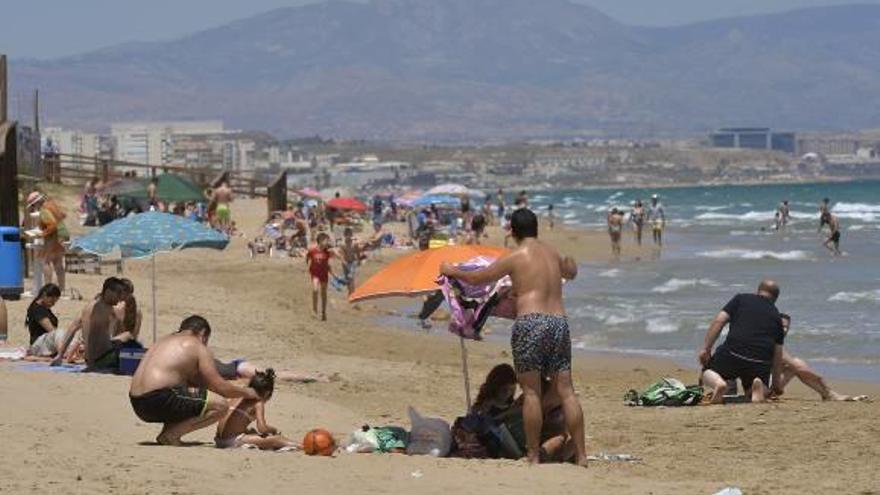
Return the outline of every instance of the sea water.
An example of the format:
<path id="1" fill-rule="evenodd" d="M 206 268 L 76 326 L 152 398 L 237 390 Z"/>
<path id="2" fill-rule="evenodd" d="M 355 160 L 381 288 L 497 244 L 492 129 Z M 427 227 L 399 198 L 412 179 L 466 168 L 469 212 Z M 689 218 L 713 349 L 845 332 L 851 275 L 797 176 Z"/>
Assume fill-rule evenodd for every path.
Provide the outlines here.
<path id="1" fill-rule="evenodd" d="M 603 227 L 608 209 L 615 206 L 628 210 L 637 198 L 647 206 L 653 193 L 659 194 L 668 220 L 663 248 L 637 259 L 625 248 L 636 241 L 628 230 L 624 236 L 624 257 L 619 263 L 582 259 L 579 278 L 566 286 L 565 296 L 571 324 L 573 345 L 576 349 L 648 354 L 667 357 L 696 365 L 695 355 L 712 318 L 735 293 L 753 292 L 762 278 L 773 278 L 783 289 L 777 307 L 792 316 L 792 325 L 785 348 L 831 376 L 877 381 L 880 376 L 880 181 L 827 184 L 700 187 L 653 189 L 560 191 L 533 193 L 529 206 L 543 216 L 552 203 L 558 220 L 573 227 Z M 834 257 L 822 245 L 828 229 L 820 236 L 818 206 L 827 196 L 841 224 L 843 256 Z M 773 226 L 776 207 L 787 198 L 793 218 L 785 229 L 777 232 Z M 507 323 L 495 321 L 492 325 L 495 335 L 508 336 Z M 651 231 L 646 227 L 642 242 L 651 245 Z"/>

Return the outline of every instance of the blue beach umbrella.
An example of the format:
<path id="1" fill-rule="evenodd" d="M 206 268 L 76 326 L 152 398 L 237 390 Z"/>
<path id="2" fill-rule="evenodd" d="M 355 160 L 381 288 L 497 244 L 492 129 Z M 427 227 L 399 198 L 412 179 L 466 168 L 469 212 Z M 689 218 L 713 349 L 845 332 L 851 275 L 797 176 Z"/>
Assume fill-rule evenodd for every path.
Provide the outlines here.
<path id="1" fill-rule="evenodd" d="M 78 249 L 101 256 L 106 256 L 118 250 L 124 258 L 139 258 L 152 257 L 153 340 L 156 341 L 156 266 L 155 255 L 160 252 L 192 248 L 207 248 L 221 250 L 228 244 L 229 238 L 224 234 L 186 218 L 166 213 L 154 212 L 147 212 L 116 220 L 86 236 L 78 238 L 71 242 L 71 249 Z"/>
<path id="2" fill-rule="evenodd" d="M 431 206 L 429 205 L 435 204 L 445 206 L 451 206 L 456 207 L 461 205 L 461 198 L 455 196 L 444 194 L 428 194 L 417 199 L 413 202 L 413 206 L 418 207 Z"/>

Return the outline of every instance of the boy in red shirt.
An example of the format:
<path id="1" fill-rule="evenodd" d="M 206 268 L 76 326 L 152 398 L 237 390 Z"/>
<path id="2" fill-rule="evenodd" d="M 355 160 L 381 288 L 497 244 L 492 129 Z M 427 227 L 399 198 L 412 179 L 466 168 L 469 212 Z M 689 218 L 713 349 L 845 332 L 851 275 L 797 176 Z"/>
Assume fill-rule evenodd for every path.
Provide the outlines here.
<path id="1" fill-rule="evenodd" d="M 318 295 L 320 291 L 322 313 L 321 314 L 321 320 L 326 322 L 327 288 L 329 277 L 332 273 L 330 265 L 330 260 L 333 254 L 330 248 L 330 238 L 328 234 L 321 232 L 316 239 L 317 245 L 309 249 L 306 259 L 312 284 L 313 315 L 317 318 L 318 300 Z"/>

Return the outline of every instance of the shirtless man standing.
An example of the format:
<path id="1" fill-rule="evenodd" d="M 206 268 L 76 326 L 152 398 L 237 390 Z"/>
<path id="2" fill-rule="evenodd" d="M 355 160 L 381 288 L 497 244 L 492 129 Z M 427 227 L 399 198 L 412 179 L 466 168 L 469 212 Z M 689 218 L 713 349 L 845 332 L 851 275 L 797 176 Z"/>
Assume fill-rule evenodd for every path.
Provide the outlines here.
<path id="1" fill-rule="evenodd" d="M 662 246 L 662 234 L 666 223 L 664 206 L 659 201 L 658 195 L 654 194 L 651 199 L 651 204 L 648 210 L 648 219 L 651 224 L 652 229 L 654 244 L 658 246 Z"/>
<path id="2" fill-rule="evenodd" d="M 828 225 L 830 230 L 830 234 L 826 241 L 822 244 L 835 255 L 840 256 L 841 252 L 839 248 L 841 235 L 838 217 L 829 211 L 826 211 L 822 216 L 822 221 Z"/>
<path id="3" fill-rule="evenodd" d="M 234 198 L 233 192 L 225 180 L 213 192 L 212 198 L 216 203 L 216 214 L 217 226 L 223 231 L 229 231 L 231 224 L 231 212 L 230 205 Z"/>
<path id="4" fill-rule="evenodd" d="M 586 466 L 586 459 L 583 412 L 574 391 L 571 375 L 571 346 L 568 323 L 562 299 L 562 278 L 573 280 L 577 274 L 577 267 L 573 258 L 560 256 L 554 248 L 538 240 L 538 221 L 534 213 L 525 207 L 512 212 L 511 223 L 512 236 L 519 247 L 483 270 L 465 272 L 445 262 L 441 267 L 441 274 L 475 285 L 488 284 L 509 275 L 517 298 L 517 318 L 512 331 L 511 343 L 518 382 L 523 390 L 523 410 L 529 463 L 538 463 L 540 459 L 540 436 L 543 418 L 541 403 L 542 391 L 542 376 L 548 378 L 561 399 L 567 431 L 575 441 L 577 464 Z"/>
<path id="5" fill-rule="evenodd" d="M 225 401 L 208 400 L 206 391 L 210 390 L 226 398 L 260 399 L 254 390 L 233 385 L 222 378 L 216 369 L 212 355 L 206 346 L 212 332 L 209 323 L 201 316 L 191 316 L 183 320 L 178 331 L 157 341 L 144 356 L 132 380 L 129 395 L 133 410 L 140 419 L 149 423 L 163 423 L 163 428 L 155 440 L 161 445 L 182 445 L 181 436 L 212 425 L 221 419 L 228 409 Z M 190 388 L 199 389 L 193 393 Z"/>

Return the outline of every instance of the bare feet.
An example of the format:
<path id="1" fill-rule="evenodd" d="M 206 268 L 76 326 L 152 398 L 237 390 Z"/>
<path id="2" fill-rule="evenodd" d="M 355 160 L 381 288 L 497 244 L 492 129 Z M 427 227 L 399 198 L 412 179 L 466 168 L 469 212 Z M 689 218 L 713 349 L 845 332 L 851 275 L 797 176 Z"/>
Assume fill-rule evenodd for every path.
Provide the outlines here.
<path id="1" fill-rule="evenodd" d="M 536 465 L 540 464 L 540 450 L 537 450 L 528 452 L 527 457 L 526 455 L 525 461 L 530 465 Z"/>
<path id="2" fill-rule="evenodd" d="M 858 402 L 870 402 L 869 396 L 865 395 L 851 396 L 842 394 L 832 391 L 830 391 L 827 397 L 823 397 L 823 400 L 828 401 L 835 401 Z"/>
<path id="3" fill-rule="evenodd" d="M 575 463 L 575 465 L 576 465 L 583 468 L 588 468 L 588 463 L 586 455 L 585 457 L 577 459 Z"/>
<path id="4" fill-rule="evenodd" d="M 168 446 L 182 446 L 183 444 L 180 438 L 173 438 L 167 435 L 164 429 L 156 438 L 156 442 L 161 445 Z"/>

